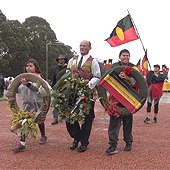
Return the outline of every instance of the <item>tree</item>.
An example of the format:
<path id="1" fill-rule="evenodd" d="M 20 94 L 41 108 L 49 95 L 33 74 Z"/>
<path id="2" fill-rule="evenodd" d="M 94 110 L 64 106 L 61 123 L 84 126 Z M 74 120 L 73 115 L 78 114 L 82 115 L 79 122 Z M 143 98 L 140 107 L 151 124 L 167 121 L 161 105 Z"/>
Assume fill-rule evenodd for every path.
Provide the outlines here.
<path id="1" fill-rule="evenodd" d="M 2 12 L 0 9 L 0 25 L 2 22 L 6 22 L 6 17 Z"/>
<path id="2" fill-rule="evenodd" d="M 34 16 L 27 18 L 23 24 L 16 20 L 7 20 L 5 16 L 0 9 L 0 67 L 0 71 L 4 77 L 12 76 L 14 77 L 24 72 L 25 63 L 28 59 L 33 58 L 37 60 L 40 65 L 43 74 L 45 77 L 46 67 L 46 43 L 53 43 L 58 42 L 56 36 L 54 32 L 50 27 L 49 23 L 45 19 L 38 17 L 34 17 Z M 48 72 L 49 74 L 48 76 L 51 80 L 53 76 L 53 71 L 57 64 L 56 59 L 60 54 L 64 54 L 69 60 L 73 56 L 74 52 L 72 52 L 72 48 L 69 46 L 67 46 L 63 43 L 59 43 L 61 44 L 56 46 L 50 45 L 48 47 L 48 60 L 49 68 Z"/>
<path id="3" fill-rule="evenodd" d="M 29 57 L 28 58 L 29 49 L 31 48 L 32 44 L 28 41 L 27 40 L 30 34 L 28 30 L 24 28 L 24 27 L 19 21 L 15 20 L 6 20 L 4 16 L 4 15 L 1 14 L 0 17 L 0 21 L 4 21 L 0 23 L 0 37 L 1 37 L 0 41 L 1 59 L 0 61 L 1 65 L 0 72 L 2 72 L 3 76 L 11 76 L 15 77 L 17 75 L 22 73 L 23 71 L 23 64 L 27 61 Z"/>
<path id="4" fill-rule="evenodd" d="M 38 17 L 33 16 L 28 18 L 27 18 L 23 24 L 28 31 L 29 29 L 31 36 L 30 34 L 29 40 L 32 44 L 33 45 L 29 53 L 29 56 L 32 58 L 36 59 L 40 65 L 43 75 L 45 75 L 46 67 L 46 44 L 49 43 L 54 43 L 58 41 L 54 32 L 51 28 L 49 24 L 45 19 Z M 71 52 L 71 47 L 67 46 L 66 46 L 62 43 L 59 45 L 49 45 L 48 51 L 48 62 L 49 68 L 48 72 L 49 74 L 48 76 L 51 80 L 53 76 L 54 67 L 55 68 L 57 64 L 56 62 L 56 58 L 61 54 L 65 54 L 68 58 L 68 59 L 72 57 L 73 56 L 73 52 Z"/>

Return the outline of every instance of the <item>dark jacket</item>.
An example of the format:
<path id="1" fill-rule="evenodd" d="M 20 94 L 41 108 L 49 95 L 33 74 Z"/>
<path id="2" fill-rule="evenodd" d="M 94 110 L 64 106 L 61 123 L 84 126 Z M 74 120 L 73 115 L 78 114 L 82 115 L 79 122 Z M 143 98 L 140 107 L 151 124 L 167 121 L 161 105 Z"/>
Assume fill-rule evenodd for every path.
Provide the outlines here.
<path id="1" fill-rule="evenodd" d="M 122 66 L 121 61 L 120 61 L 113 63 L 111 67 L 109 68 L 113 68 L 117 66 Z M 131 67 L 135 66 L 135 65 L 129 62 L 127 66 L 131 66 Z"/>
<path id="2" fill-rule="evenodd" d="M 164 82 L 165 78 L 163 74 L 158 73 L 158 76 L 156 76 L 154 75 L 154 71 L 150 71 L 147 75 L 147 80 L 146 80 L 148 85 L 153 84 Z"/>
<path id="3" fill-rule="evenodd" d="M 57 67 L 54 69 L 54 74 L 53 74 L 53 83 L 52 83 L 52 87 L 55 85 L 59 79 L 65 74 L 66 70 L 60 73 L 60 71 L 67 68 L 67 64 L 65 64 L 64 66 L 61 66 L 61 65 L 57 65 Z M 59 73 L 60 73 L 60 74 Z"/>
<path id="4" fill-rule="evenodd" d="M 0 89 L 3 89 L 4 91 L 5 82 L 3 77 L 0 77 Z"/>

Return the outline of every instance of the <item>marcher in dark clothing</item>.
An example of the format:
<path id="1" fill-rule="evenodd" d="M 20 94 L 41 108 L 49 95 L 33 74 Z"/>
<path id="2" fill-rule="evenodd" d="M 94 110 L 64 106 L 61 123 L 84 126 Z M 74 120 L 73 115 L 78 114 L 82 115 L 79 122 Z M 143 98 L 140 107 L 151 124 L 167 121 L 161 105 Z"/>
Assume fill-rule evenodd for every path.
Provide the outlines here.
<path id="1" fill-rule="evenodd" d="M 147 109 L 147 116 L 145 120 L 143 121 L 148 124 L 150 124 L 151 123 L 150 118 L 151 107 L 152 105 L 153 99 L 154 101 L 154 119 L 153 119 L 156 124 L 157 122 L 157 118 L 158 110 L 159 110 L 158 108 L 160 99 L 163 94 L 162 90 L 163 86 L 163 85 L 165 78 L 163 74 L 160 74 L 160 67 L 157 63 L 157 65 L 154 65 L 154 71 L 150 71 L 147 75 L 148 92 Z"/>
<path id="2" fill-rule="evenodd" d="M 66 70 L 64 70 L 62 69 L 66 69 L 67 68 L 67 64 L 68 60 L 64 55 L 60 55 L 56 60 L 58 63 L 57 67 L 54 69 L 53 79 L 52 86 L 53 88 L 54 86 L 61 77 L 65 74 Z M 58 123 L 58 113 L 55 108 L 53 111 L 53 115 L 54 121 L 50 124 L 53 125 L 54 125 Z M 63 70 L 63 72 L 61 71 Z"/>
<path id="3" fill-rule="evenodd" d="M 108 131 L 109 137 L 109 142 L 110 146 L 106 151 L 106 153 L 111 154 L 109 155 L 114 154 L 118 152 L 117 148 L 118 140 L 119 140 L 118 137 L 121 124 L 121 121 L 123 121 L 123 130 L 124 140 L 126 143 L 126 145 L 124 149 L 126 151 L 130 151 L 132 147 L 133 138 L 132 135 L 133 116 L 132 114 L 131 114 L 121 117 L 115 118 L 114 116 L 110 116 L 110 122 Z M 130 52 L 127 50 L 125 49 L 120 52 L 119 57 L 120 61 L 112 64 L 111 68 L 113 68 L 119 66 L 129 66 L 133 67 L 135 65 L 129 62 L 130 58 Z M 134 86 L 136 85 L 136 81 L 131 77 L 130 77 L 123 72 L 120 72 L 119 75 L 120 78 L 129 81 L 132 86 Z M 122 108 L 123 105 L 120 103 Z M 118 106 L 120 106 L 119 103 Z"/>
<path id="4" fill-rule="evenodd" d="M 0 74 L 0 97 L 3 97 L 3 95 L 5 84 L 4 77 L 3 79 L 1 72 Z"/>

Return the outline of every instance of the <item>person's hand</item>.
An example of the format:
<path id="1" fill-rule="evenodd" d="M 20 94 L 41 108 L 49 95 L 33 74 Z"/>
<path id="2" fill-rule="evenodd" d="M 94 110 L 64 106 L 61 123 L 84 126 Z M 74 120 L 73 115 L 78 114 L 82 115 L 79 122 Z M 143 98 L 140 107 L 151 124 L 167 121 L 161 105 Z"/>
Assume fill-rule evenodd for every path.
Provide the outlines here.
<path id="1" fill-rule="evenodd" d="M 119 77 L 122 79 L 130 80 L 130 77 L 127 75 L 126 75 L 123 71 L 119 73 Z"/>
<path id="2" fill-rule="evenodd" d="M 24 78 L 21 79 L 21 84 L 27 85 L 28 83 L 28 81 Z"/>
<path id="3" fill-rule="evenodd" d="M 89 83 L 89 80 L 87 79 L 85 79 L 84 82 L 85 85 Z"/>
<path id="4" fill-rule="evenodd" d="M 9 84 L 7 88 L 9 91 L 11 88 L 11 84 Z"/>
<path id="5" fill-rule="evenodd" d="M 78 74 L 76 73 L 73 74 L 73 78 L 74 80 L 77 76 L 78 78 Z"/>

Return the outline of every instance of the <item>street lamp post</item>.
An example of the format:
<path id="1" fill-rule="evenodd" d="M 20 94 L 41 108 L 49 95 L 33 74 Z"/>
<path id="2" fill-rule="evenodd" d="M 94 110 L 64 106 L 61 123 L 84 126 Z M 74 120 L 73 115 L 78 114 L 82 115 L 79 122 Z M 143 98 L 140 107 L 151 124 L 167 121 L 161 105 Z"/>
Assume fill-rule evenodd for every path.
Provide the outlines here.
<path id="1" fill-rule="evenodd" d="M 58 42 L 54 42 L 48 43 L 46 45 L 46 81 L 48 78 L 48 45 L 64 45 L 62 44 L 57 41 Z"/>

